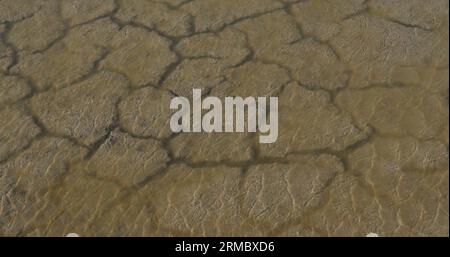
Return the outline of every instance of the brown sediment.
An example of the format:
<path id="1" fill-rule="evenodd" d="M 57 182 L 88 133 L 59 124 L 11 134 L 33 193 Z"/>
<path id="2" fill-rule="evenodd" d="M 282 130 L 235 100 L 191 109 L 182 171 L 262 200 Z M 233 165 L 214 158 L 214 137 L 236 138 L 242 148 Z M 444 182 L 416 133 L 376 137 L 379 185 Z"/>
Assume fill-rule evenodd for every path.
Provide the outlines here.
<path id="1" fill-rule="evenodd" d="M 72 232 L 88 236 L 265 236 L 364 236 L 372 232 L 384 236 L 449 236 L 448 87 L 448 0 L 422 1 L 418 0 L 384 1 L 358 0 L 345 1 L 247 0 L 126 0 L 0 0 L 0 236 L 62 236 Z M 253 133 L 173 134 L 169 126 L 169 100 L 175 96 L 189 96 L 193 87 L 200 88 L 210 96 L 279 96 L 279 138 L 274 144 L 260 144 Z"/>

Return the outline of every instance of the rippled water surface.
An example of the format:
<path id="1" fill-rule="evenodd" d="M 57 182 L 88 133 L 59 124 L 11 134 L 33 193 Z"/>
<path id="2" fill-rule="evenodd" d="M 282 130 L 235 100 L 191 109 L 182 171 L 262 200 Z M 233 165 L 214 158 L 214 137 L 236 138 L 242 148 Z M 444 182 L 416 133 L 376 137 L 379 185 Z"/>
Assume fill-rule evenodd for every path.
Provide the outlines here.
<path id="1" fill-rule="evenodd" d="M 445 0 L 338 0 L 334 1 L 318 0 L 297 1 L 283 0 L 118 0 L 0 0 L 0 236 L 62 236 L 72 232 L 84 236 L 268 236 L 364 236 L 372 232 L 382 236 L 449 236 L 449 107 L 448 103 L 449 55 L 449 2 Z M 193 87 L 211 96 L 277 96 L 279 100 L 279 137 L 274 144 L 260 144 L 256 133 L 172 133 L 169 126 L 170 115 L 169 102 L 175 96 L 191 97 Z"/>

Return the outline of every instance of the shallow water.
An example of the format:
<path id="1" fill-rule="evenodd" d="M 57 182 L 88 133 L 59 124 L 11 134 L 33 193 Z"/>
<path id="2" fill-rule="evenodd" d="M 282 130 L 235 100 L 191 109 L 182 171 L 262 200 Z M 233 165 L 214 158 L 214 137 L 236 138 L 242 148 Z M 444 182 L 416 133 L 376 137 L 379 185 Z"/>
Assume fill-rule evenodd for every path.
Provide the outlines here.
<path id="1" fill-rule="evenodd" d="M 365 236 L 370 233 L 386 236 L 449 236 L 449 160 L 448 52 L 449 8 L 447 0 L 421 1 L 417 0 L 383 1 L 196 0 L 129 1 L 71 0 L 0 0 L 0 236 L 63 236 L 69 233 L 87 236 Z M 279 136 L 274 144 L 260 144 L 256 133 L 172 133 L 169 126 L 171 114 L 169 104 L 174 95 L 190 97 L 193 88 L 200 88 L 207 96 L 277 96 L 279 100 Z"/>

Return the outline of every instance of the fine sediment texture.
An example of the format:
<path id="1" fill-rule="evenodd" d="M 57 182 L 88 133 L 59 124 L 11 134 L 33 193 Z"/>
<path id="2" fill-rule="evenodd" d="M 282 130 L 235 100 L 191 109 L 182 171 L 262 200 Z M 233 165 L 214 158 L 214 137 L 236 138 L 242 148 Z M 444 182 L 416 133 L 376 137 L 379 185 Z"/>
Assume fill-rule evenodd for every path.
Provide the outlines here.
<path id="1" fill-rule="evenodd" d="M 449 236 L 449 123 L 448 86 L 449 2 L 445 0 L 335 0 L 4 0 L 0 0 L 0 236 L 63 236 L 71 232 L 86 236 L 364 236 L 372 232 L 382 236 Z M 171 133 L 169 123 L 172 112 L 168 105 L 174 96 L 191 97 L 193 87 L 200 88 L 205 96 L 279 96 L 279 138 L 274 144 L 259 144 L 257 133 Z"/>

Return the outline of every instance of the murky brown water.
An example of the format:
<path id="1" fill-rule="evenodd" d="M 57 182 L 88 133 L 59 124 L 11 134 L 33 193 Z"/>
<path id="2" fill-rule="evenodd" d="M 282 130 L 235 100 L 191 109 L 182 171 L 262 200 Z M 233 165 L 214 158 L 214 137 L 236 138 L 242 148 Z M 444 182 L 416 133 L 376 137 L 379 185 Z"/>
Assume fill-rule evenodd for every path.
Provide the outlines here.
<path id="1" fill-rule="evenodd" d="M 448 59 L 449 4 L 447 0 L 378 0 L 310 0 L 304 1 L 274 0 L 115 0 L 0 0 L 0 236 L 62 236 L 72 232 L 85 236 L 201 236 L 364 236 L 372 232 L 384 236 L 449 236 L 449 152 Z M 260 144 L 256 133 L 172 133 L 169 127 L 171 99 L 176 95 L 190 97 L 194 87 L 215 96 L 279 96 L 279 137 L 275 144 Z"/>

